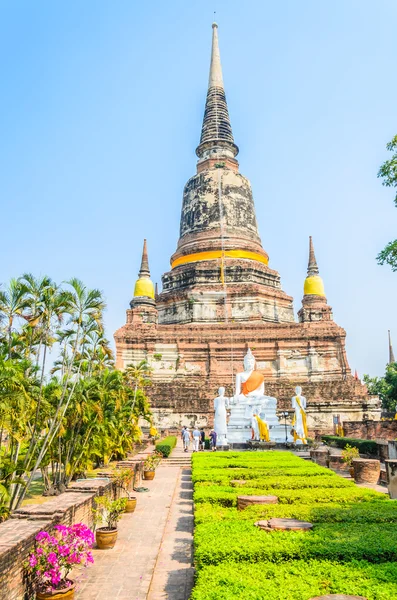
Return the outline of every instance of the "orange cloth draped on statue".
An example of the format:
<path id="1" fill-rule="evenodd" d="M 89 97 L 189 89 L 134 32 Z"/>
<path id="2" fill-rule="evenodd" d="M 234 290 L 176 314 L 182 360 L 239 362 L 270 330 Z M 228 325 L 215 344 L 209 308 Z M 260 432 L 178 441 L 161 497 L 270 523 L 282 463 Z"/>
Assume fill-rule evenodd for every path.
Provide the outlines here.
<path id="1" fill-rule="evenodd" d="M 245 382 L 242 382 L 241 387 L 241 391 L 243 395 L 247 396 L 251 392 L 257 390 L 264 381 L 264 376 L 259 372 L 254 370 Z"/>

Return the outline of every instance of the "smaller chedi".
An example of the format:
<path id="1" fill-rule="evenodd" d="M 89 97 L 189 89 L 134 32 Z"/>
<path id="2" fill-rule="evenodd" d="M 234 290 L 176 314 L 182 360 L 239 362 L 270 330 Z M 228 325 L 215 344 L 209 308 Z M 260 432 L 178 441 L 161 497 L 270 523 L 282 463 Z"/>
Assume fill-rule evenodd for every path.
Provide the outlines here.
<path id="1" fill-rule="evenodd" d="M 292 441 L 291 437 L 284 425 L 280 424 L 276 413 L 277 407 L 277 399 L 266 395 L 264 387 L 264 376 L 255 369 L 255 358 L 249 348 L 244 358 L 244 371 L 236 374 L 235 394 L 231 401 L 231 413 L 227 428 L 227 443 L 232 444 L 241 444 L 252 438 L 252 431 L 255 439 L 261 439 L 279 442 Z M 217 423 L 215 417 L 215 431 Z"/>

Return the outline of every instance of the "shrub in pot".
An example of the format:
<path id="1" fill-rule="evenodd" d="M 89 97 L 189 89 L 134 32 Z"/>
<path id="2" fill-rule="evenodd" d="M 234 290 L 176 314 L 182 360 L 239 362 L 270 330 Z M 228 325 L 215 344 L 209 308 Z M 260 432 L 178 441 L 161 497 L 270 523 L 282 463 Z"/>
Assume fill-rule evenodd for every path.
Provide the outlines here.
<path id="1" fill-rule="evenodd" d="M 118 471 L 115 480 L 115 481 L 118 486 L 126 495 L 126 503 L 125 512 L 130 513 L 134 512 L 136 507 L 137 501 L 136 497 L 130 493 L 131 486 L 134 476 L 134 471 L 129 468 Z"/>
<path id="2" fill-rule="evenodd" d="M 155 475 L 155 471 L 161 460 L 162 454 L 158 452 L 154 452 L 147 457 L 144 462 L 143 471 L 143 476 L 145 480 L 150 480 L 154 479 Z"/>
<path id="3" fill-rule="evenodd" d="M 96 525 L 101 524 L 101 527 L 97 527 L 95 532 L 96 542 L 99 549 L 109 549 L 113 548 L 116 542 L 118 533 L 117 527 L 117 523 L 120 519 L 125 509 L 127 500 L 126 498 L 121 498 L 114 500 L 107 496 L 102 496 L 95 499 L 95 504 L 96 508 L 93 509 L 94 519 Z"/>
<path id="4" fill-rule="evenodd" d="M 29 573 L 34 579 L 37 600 L 72 600 L 74 596 L 74 581 L 68 578 L 69 573 L 79 565 L 86 566 L 94 561 L 91 551 L 94 541 L 94 533 L 83 524 L 76 524 L 70 527 L 62 525 L 56 525 L 54 534 L 44 531 L 39 532 L 35 538 L 35 550 L 30 554 L 26 566 Z"/>
<path id="5" fill-rule="evenodd" d="M 346 444 L 345 448 L 343 449 L 341 454 L 343 462 L 348 465 L 351 477 L 354 477 L 354 469 L 352 465 L 352 463 L 353 459 L 358 458 L 360 457 L 358 448 L 350 446 L 349 444 Z"/>

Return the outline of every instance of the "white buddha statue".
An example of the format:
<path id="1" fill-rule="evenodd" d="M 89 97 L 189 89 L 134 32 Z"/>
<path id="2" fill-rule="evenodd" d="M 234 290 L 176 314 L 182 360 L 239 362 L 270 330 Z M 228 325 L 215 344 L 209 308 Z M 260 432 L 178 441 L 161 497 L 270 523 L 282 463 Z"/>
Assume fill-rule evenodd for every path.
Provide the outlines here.
<path id="1" fill-rule="evenodd" d="M 306 402 L 306 398 L 301 395 L 302 391 L 301 387 L 297 386 L 295 389 L 295 395 L 292 399 L 292 407 L 295 411 L 293 420 L 292 424 L 294 433 L 294 442 L 298 445 L 303 444 L 307 444 L 307 435 Z"/>
<path id="2" fill-rule="evenodd" d="M 214 422 L 214 429 L 217 435 L 217 446 L 225 446 L 228 444 L 227 437 L 227 408 L 229 408 L 229 399 L 224 396 L 225 392 L 225 387 L 220 387 L 218 391 L 219 396 L 214 400 L 214 407 L 215 411 Z"/>
<path id="3" fill-rule="evenodd" d="M 285 427 L 279 424 L 276 412 L 277 406 L 276 398 L 265 395 L 264 375 L 255 369 L 255 358 L 249 348 L 244 358 L 244 371 L 236 374 L 236 383 L 235 394 L 232 400 L 230 420 L 227 425 L 227 437 L 229 444 L 244 444 L 249 440 L 254 439 L 259 440 L 284 442 L 286 438 Z"/>
<path id="4" fill-rule="evenodd" d="M 237 373 L 236 378 L 236 387 L 234 399 L 237 404 L 245 406 L 245 418 L 251 419 L 254 413 L 261 417 L 266 415 L 267 409 L 276 409 L 277 402 L 276 399 L 265 395 L 264 391 L 264 376 L 259 371 L 255 370 L 255 357 L 249 348 L 244 358 L 244 372 Z"/>

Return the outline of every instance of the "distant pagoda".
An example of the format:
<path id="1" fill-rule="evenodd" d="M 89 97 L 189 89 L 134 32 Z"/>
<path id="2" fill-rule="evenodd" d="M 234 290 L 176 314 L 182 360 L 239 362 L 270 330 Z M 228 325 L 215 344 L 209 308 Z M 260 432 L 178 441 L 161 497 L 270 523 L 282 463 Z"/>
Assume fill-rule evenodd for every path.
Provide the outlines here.
<path id="1" fill-rule="evenodd" d="M 259 236 L 250 182 L 240 172 L 236 157 L 239 151 L 234 139 L 225 95 L 218 42 L 218 27 L 214 22 L 209 82 L 200 142 L 197 148 L 197 172 L 184 187 L 179 240 L 171 261 L 171 269 L 162 276 L 162 292 L 156 294 L 150 276 L 146 244 L 145 240 L 141 267 L 125 325 L 115 333 L 118 369 L 146 358 L 153 367 L 153 384 L 149 392 L 158 427 L 171 428 L 183 424 L 212 425 L 212 401 L 220 385 L 226 385 L 231 396 L 233 376 L 240 369 L 247 346 L 253 348 L 259 370 L 265 375 L 266 394 L 278 397 L 280 410 L 288 408 L 295 384 L 300 384 L 308 401 L 308 423 L 312 433 L 332 432 L 334 417 L 338 416 L 341 421 L 380 417 L 379 400 L 369 398 L 365 386 L 352 376 L 345 352 L 345 331 L 332 320 L 332 309 L 328 306 L 310 236 L 308 273 L 304 285 L 304 294 L 297 323 L 294 318 L 293 299 L 282 290 L 279 273 L 268 266 L 269 259 Z"/>

